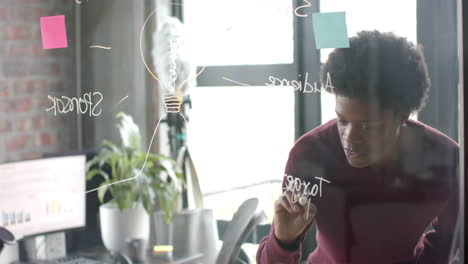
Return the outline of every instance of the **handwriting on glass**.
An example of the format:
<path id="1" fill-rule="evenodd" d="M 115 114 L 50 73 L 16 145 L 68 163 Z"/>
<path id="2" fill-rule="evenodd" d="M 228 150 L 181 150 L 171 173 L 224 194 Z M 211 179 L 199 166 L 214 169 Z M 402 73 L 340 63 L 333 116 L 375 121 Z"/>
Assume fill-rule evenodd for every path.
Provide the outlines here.
<path id="1" fill-rule="evenodd" d="M 108 46 L 95 45 L 91 45 L 93 46 L 89 46 L 89 48 L 96 48 L 109 50 L 113 48 Z"/>
<path id="2" fill-rule="evenodd" d="M 175 91 L 175 84 L 178 78 L 177 73 L 176 58 L 177 60 L 176 46 L 173 39 L 170 42 L 170 68 L 169 72 L 170 80 L 168 84 L 171 93 L 174 93 Z"/>
<path id="3" fill-rule="evenodd" d="M 301 14 L 299 13 L 301 9 L 305 8 L 310 7 L 312 6 L 310 2 L 307 0 L 302 0 L 307 3 L 306 4 L 298 7 L 294 10 L 294 14 L 299 17 L 308 17 L 308 14 Z M 301 12 L 303 12 L 302 10 Z"/>
<path id="4" fill-rule="evenodd" d="M 286 177 L 287 182 L 287 186 L 282 189 L 286 190 L 289 189 L 293 191 L 293 200 L 297 200 L 300 196 L 304 194 L 308 195 L 309 199 L 309 203 L 311 201 L 311 197 L 315 197 L 318 193 L 319 197 L 322 197 L 322 193 L 323 188 L 322 184 L 323 182 L 327 183 L 331 183 L 330 181 L 322 177 L 313 177 L 319 181 L 320 182 L 312 185 L 311 186 L 311 182 L 306 182 L 296 177 L 290 176 L 292 175 L 285 175 L 287 174 L 283 175 Z M 297 201 L 292 201 L 295 202 Z"/>
<path id="5" fill-rule="evenodd" d="M 61 114 L 65 114 L 71 112 L 75 109 L 77 114 L 85 114 L 89 111 L 89 116 L 98 116 L 102 113 L 102 109 L 98 109 L 100 112 L 96 112 L 98 106 L 101 102 L 103 98 L 102 93 L 98 92 L 90 93 L 84 93 L 83 98 L 75 98 L 77 97 L 70 98 L 66 96 L 61 96 L 61 98 L 53 97 L 49 95 L 48 98 L 53 102 L 53 106 L 47 109 L 46 108 L 46 112 L 54 110 L 54 117 L 57 113 Z M 94 98 L 98 102 L 92 103 Z"/>
<path id="6" fill-rule="evenodd" d="M 317 82 L 314 82 L 314 86 L 308 82 L 308 73 L 306 73 L 304 85 L 303 85 L 302 81 L 282 79 L 276 78 L 278 77 L 270 76 L 269 79 L 270 83 L 265 83 L 265 85 L 270 86 L 292 86 L 296 92 L 298 90 L 304 93 L 313 93 L 326 91 L 326 89 L 330 89 L 333 94 L 334 92 L 334 88 L 332 84 L 330 75 L 331 74 L 327 73 L 327 78 L 325 86 L 322 84 L 319 89 L 317 86 Z"/>

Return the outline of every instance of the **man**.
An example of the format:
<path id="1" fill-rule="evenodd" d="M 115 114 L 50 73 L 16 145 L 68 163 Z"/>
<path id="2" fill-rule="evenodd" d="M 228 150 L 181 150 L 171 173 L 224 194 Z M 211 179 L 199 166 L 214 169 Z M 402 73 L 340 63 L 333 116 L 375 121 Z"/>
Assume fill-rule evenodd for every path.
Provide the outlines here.
<path id="1" fill-rule="evenodd" d="M 411 113 L 419 110 L 424 106 L 430 85 L 425 60 L 420 49 L 407 41 L 392 34 L 375 31 L 362 31 L 350 40 L 350 48 L 335 50 L 323 66 L 321 76 L 322 84 L 330 74 L 336 99 L 336 109 L 337 118 L 308 132 L 299 139 L 289 154 L 283 185 L 284 193 L 275 201 L 275 214 L 270 234 L 261 241 L 257 254 L 257 263 L 297 263 L 301 254 L 301 245 L 308 230 L 315 222 L 317 247 L 308 257 L 308 264 L 356 263 L 361 264 L 416 263 L 448 263 L 453 248 L 454 234 L 458 210 L 458 145 L 444 134 L 422 123 L 408 119 Z M 317 179 L 321 179 L 321 194 L 310 192 L 310 186 L 318 183 Z"/>

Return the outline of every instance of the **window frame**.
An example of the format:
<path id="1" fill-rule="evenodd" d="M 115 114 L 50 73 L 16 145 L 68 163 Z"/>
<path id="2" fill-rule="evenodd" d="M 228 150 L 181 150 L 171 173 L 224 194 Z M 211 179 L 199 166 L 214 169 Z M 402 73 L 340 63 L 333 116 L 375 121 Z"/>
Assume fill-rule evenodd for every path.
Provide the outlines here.
<path id="1" fill-rule="evenodd" d="M 312 13 L 318 12 L 319 8 L 319 0 L 310 0 L 311 6 L 307 8 L 308 17 L 299 17 L 293 14 L 293 63 L 289 64 L 242 65 L 211 66 L 207 66 L 204 71 L 197 79 L 197 86 L 239 86 L 241 85 L 221 79 L 225 77 L 255 86 L 264 86 L 268 81 L 268 77 L 272 75 L 281 79 L 296 80 L 301 73 L 309 72 L 309 80 L 313 80 L 319 82 L 320 62 L 320 51 L 315 48 L 315 43 L 312 24 Z M 304 96 L 300 92 L 295 92 L 295 139 L 299 138 L 303 134 L 313 128 L 321 124 L 321 107 L 320 96 Z M 183 0 L 177 0 L 177 5 L 173 5 L 173 14 L 183 21 Z M 293 9 L 305 5 L 303 0 L 293 0 Z M 223 76 L 227 72 L 230 76 Z"/>
<path id="2" fill-rule="evenodd" d="M 197 79 L 197 86 L 215 86 L 219 87 L 228 86 L 239 86 L 241 85 L 222 80 L 222 76 L 255 86 L 264 86 L 268 81 L 268 77 L 272 75 L 280 79 L 297 80 L 300 73 L 304 79 L 305 72 L 309 72 L 309 80 L 320 82 L 320 50 L 316 49 L 314 32 L 312 22 L 312 13 L 320 12 L 319 0 L 308 0 L 311 4 L 307 11 L 308 17 L 299 17 L 293 14 L 293 64 L 243 65 L 207 66 L 204 71 Z M 320 125 L 321 125 L 321 98 L 320 94 L 313 94 L 313 96 L 306 96 L 299 92 L 294 92 L 295 108 L 295 138 L 296 140 L 308 131 Z M 260 239 L 268 234 L 271 224 L 258 225 L 247 241 L 251 243 L 259 243 Z M 304 253 L 314 249 L 316 245 L 314 237 L 316 232 L 312 230 L 307 236 L 307 242 L 303 245 Z M 177 0 L 177 5 L 173 5 L 172 15 L 178 17 L 183 23 L 183 0 Z M 218 220 L 219 234 L 221 239 L 228 222 L 224 220 Z M 294 9 L 304 4 L 304 0 L 292 0 Z M 184 208 L 186 204 L 187 195 L 184 191 Z M 302 259 L 306 259 L 308 254 L 303 254 Z M 223 76 L 227 71 L 230 76 Z M 197 71 L 201 70 L 200 66 Z"/>

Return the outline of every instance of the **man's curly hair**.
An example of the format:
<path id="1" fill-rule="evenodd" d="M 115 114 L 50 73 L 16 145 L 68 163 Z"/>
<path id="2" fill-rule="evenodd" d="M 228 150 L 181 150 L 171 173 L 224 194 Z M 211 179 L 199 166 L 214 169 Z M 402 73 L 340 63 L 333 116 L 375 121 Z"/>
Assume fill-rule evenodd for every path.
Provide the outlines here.
<path id="1" fill-rule="evenodd" d="M 327 91 L 353 99 L 376 100 L 383 108 L 409 114 L 414 111 L 418 111 L 423 108 L 427 100 L 430 86 L 427 67 L 421 46 L 416 46 L 404 38 L 396 36 L 392 33 L 382 33 L 378 31 L 361 31 L 354 37 L 350 38 L 350 48 L 336 49 L 330 54 L 328 60 L 321 68 L 321 82 L 325 85 L 328 72 L 330 75 L 330 79 L 334 89 L 327 89 Z"/>

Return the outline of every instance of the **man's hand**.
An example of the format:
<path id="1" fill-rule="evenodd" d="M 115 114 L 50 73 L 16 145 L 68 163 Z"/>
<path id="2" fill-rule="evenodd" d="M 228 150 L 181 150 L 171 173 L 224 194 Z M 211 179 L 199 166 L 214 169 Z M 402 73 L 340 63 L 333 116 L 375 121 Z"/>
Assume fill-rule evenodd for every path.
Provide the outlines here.
<path id="1" fill-rule="evenodd" d="M 275 210 L 274 221 L 275 236 L 282 244 L 292 244 L 312 221 L 313 221 L 317 212 L 316 206 L 308 201 L 308 197 L 305 193 L 300 197 L 295 196 L 293 188 L 289 188 L 275 201 L 274 210 Z M 301 200 L 301 204 L 299 200 Z"/>

